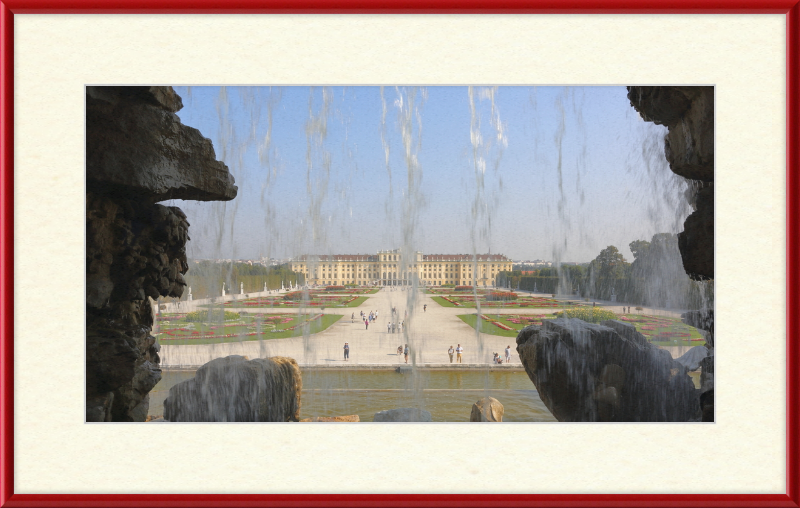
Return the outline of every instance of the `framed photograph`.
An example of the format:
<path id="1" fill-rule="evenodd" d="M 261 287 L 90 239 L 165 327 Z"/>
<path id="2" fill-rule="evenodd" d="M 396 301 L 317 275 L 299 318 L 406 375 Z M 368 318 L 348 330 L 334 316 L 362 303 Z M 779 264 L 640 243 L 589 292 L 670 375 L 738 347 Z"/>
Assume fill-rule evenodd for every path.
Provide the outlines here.
<path id="1" fill-rule="evenodd" d="M 2 34 L 2 169 L 0 173 L 0 331 L 2 335 L 2 468 L 0 506 L 375 506 L 800 506 L 798 455 L 798 272 L 797 268 L 798 160 L 800 9 L 796 2 L 736 3 L 517 2 L 449 4 L 445 2 L 358 4 L 344 2 L 199 4 L 124 2 L 110 4 L 11 1 L 0 2 Z M 397 177 L 413 181 L 417 147 L 447 139 L 445 125 L 455 125 L 469 136 L 451 152 L 421 160 L 423 165 L 466 164 L 462 180 L 501 165 L 551 168 L 549 205 L 537 208 L 533 190 L 514 183 L 492 190 L 495 201 L 515 202 L 513 216 L 495 230 L 509 237 L 526 222 L 570 221 L 558 216 L 564 202 L 584 203 L 580 192 L 598 186 L 598 213 L 627 201 L 646 204 L 632 180 L 561 184 L 561 151 L 546 152 L 577 131 L 540 128 L 544 122 L 580 118 L 570 126 L 608 137 L 608 153 L 626 136 L 612 132 L 628 127 L 570 95 L 575 88 L 616 90 L 630 119 L 652 121 L 653 113 L 635 105 L 638 90 L 661 85 L 713 87 L 713 249 L 715 384 L 711 421 L 690 423 L 593 423 L 523 423 L 502 425 L 332 423 L 313 425 L 239 423 L 235 425 L 137 423 L 137 406 L 118 419 L 128 424 L 91 423 L 86 316 L 91 298 L 103 292 L 90 278 L 87 203 L 96 198 L 87 182 L 95 154 L 87 144 L 88 116 L 97 105 L 131 100 L 175 110 L 167 91 L 131 99 L 125 86 L 170 86 L 184 102 L 180 120 L 215 141 L 216 159 L 237 165 L 235 143 L 251 135 L 226 123 L 227 93 L 272 104 L 268 125 L 305 124 L 306 141 L 281 140 L 259 152 L 261 163 L 275 173 L 323 168 L 329 156 L 315 144 L 314 133 L 325 132 L 351 152 L 386 149 L 386 166 L 398 165 Z M 345 306 L 351 285 L 393 291 L 423 283 L 444 308 L 469 303 L 450 291 L 471 286 L 475 301 L 490 305 L 512 293 L 511 253 L 500 268 L 453 265 L 435 272 L 433 252 L 416 252 L 413 276 L 371 267 L 319 267 L 292 252 L 291 269 L 304 279 L 281 280 L 281 289 L 242 277 L 221 288 L 194 285 L 195 297 L 222 298 L 236 292 L 242 308 L 315 285 L 312 298 Z M 276 314 L 270 322 L 238 322 L 218 328 L 182 325 L 160 331 L 162 361 L 191 364 L 165 348 L 234 326 L 258 333 L 306 325 Z M 290 228 L 273 239 L 302 244 L 293 206 L 237 168 L 238 192 L 261 193 L 269 216 Z M 229 226 L 221 220 L 191 222 L 195 246 Z M 344 105 L 331 114 L 344 128 L 314 124 L 328 92 Z M 502 148 L 507 128 L 540 150 L 530 157 Z M 525 326 L 520 316 L 482 316 L 509 334 Z M 674 339 L 664 323 L 638 323 L 647 340 Z M 593 313 L 586 288 L 576 282 L 568 288 L 575 305 Z M 403 109 L 416 99 L 429 99 L 431 122 L 413 107 L 404 132 Z M 654 153 L 664 166 L 662 134 L 657 144 L 641 142 L 639 165 Z M 428 174 L 424 196 L 444 196 L 449 184 Z M 425 230 L 430 239 L 462 223 L 442 212 L 441 224 Z M 376 264 L 406 252 L 393 243 L 374 252 Z M 349 120 L 364 111 L 381 115 L 391 120 L 365 125 Z M 397 194 L 398 213 L 416 206 L 413 193 Z M 329 242 L 331 253 L 365 244 L 353 239 Z M 195 258 L 238 258 L 236 253 L 201 251 Z M 556 301 L 564 296 L 563 280 L 551 295 L 524 296 Z M 151 312 L 169 312 L 178 301 L 159 301 Z M 280 138 L 259 123 L 252 136 Z M 621 288 L 611 287 L 601 300 L 615 302 Z M 381 333 L 409 324 L 399 315 Z M 466 196 L 454 198 L 452 208 L 469 209 Z M 164 194 L 154 201 L 191 198 L 190 194 Z M 495 94 L 524 97 L 516 102 L 496 102 Z M 441 107 L 457 96 L 462 112 Z M 350 193 L 354 187 L 332 183 L 332 192 Z M 617 371 L 604 368 L 604 391 Z M 252 225 L 246 236 L 263 235 L 262 226 Z M 679 147 L 667 140 L 667 160 Z M 345 361 L 363 353 L 345 348 Z M 353 154 L 347 161 L 357 167 L 364 160 Z M 576 164 L 601 163 L 576 156 Z M 652 196 L 668 193 L 660 183 Z M 608 390 L 594 398 L 615 398 Z M 363 177 L 354 188 L 369 188 Z"/>

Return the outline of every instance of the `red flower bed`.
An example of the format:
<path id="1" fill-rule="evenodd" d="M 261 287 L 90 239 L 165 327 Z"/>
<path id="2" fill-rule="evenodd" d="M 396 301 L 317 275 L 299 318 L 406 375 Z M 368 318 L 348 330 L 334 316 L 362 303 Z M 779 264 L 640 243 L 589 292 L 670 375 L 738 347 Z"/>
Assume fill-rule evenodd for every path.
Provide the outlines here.
<path id="1" fill-rule="evenodd" d="M 517 300 L 517 294 L 512 292 L 493 292 L 486 295 L 486 301 L 498 301 Z"/>
<path id="2" fill-rule="evenodd" d="M 471 291 L 474 289 L 473 286 L 456 286 L 455 289 L 455 291 Z"/>

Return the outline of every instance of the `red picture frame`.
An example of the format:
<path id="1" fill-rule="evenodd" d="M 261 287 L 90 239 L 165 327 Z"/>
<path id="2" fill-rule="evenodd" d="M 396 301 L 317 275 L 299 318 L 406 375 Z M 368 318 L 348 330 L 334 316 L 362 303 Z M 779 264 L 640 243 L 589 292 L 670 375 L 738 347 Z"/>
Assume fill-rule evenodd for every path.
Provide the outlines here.
<path id="1" fill-rule="evenodd" d="M 0 507 L 130 506 L 144 507 L 265 506 L 459 506 L 542 506 L 565 507 L 591 506 L 772 507 L 800 507 L 800 372 L 800 274 L 798 264 L 800 209 L 800 0 L 380 0 L 229 0 L 225 2 L 206 0 L 0 0 L 0 72 L 0 131 L 0 343 L 0 454 Z M 204 13 L 601 13 L 696 14 L 707 13 L 786 14 L 786 91 L 786 293 L 787 385 L 786 418 L 786 493 L 778 495 L 740 494 L 608 494 L 442 495 L 438 494 L 374 495 L 311 494 L 295 495 L 167 494 L 161 495 L 137 494 L 14 494 L 14 299 L 13 295 L 14 275 L 14 15 L 35 13 Z"/>

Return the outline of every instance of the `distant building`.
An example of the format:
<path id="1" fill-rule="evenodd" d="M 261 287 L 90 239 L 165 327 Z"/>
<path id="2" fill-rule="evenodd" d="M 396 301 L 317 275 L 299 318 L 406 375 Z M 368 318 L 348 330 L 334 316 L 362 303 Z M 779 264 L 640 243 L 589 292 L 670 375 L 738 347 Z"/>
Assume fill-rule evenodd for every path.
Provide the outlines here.
<path id="1" fill-rule="evenodd" d="M 293 271 L 303 273 L 307 283 L 320 285 L 373 284 L 387 286 L 411 285 L 415 280 L 421 285 L 440 285 L 447 284 L 488 286 L 495 285 L 498 272 L 511 270 L 512 261 L 504 255 L 494 254 L 480 254 L 476 256 L 465 254 L 425 254 L 416 251 L 411 259 L 404 260 L 400 249 L 380 251 L 374 255 L 367 254 L 359 255 L 301 256 L 292 260 L 291 265 Z"/>

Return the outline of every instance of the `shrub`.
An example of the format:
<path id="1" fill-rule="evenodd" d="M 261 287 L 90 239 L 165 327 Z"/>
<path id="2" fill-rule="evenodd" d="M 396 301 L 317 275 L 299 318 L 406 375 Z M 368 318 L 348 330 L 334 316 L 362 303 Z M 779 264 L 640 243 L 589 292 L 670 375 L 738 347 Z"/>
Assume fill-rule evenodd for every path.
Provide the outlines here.
<path id="1" fill-rule="evenodd" d="M 583 307 L 581 308 L 566 309 L 565 311 L 555 314 L 559 317 L 576 318 L 587 322 L 598 323 L 603 321 L 617 319 L 615 312 L 596 307 Z"/>
<path id="2" fill-rule="evenodd" d="M 324 289 L 327 291 L 331 291 L 342 290 L 344 289 L 344 286 L 338 285 L 330 285 L 332 286 L 328 286 Z"/>
<path id="3" fill-rule="evenodd" d="M 455 289 L 455 291 L 471 291 L 474 289 L 473 286 L 456 286 Z"/>
<path id="4" fill-rule="evenodd" d="M 517 294 L 512 292 L 492 292 L 486 295 L 486 301 L 498 301 L 517 300 Z"/>
<path id="5" fill-rule="evenodd" d="M 456 286 L 453 284 L 443 284 L 439 286 L 443 288 L 453 288 Z"/>
<path id="6" fill-rule="evenodd" d="M 231 320 L 236 320 L 240 318 L 240 314 L 235 312 L 225 311 L 221 309 L 213 309 L 208 311 L 204 310 L 187 313 L 185 320 L 188 322 L 208 322 L 224 320 L 226 321 Z"/>

